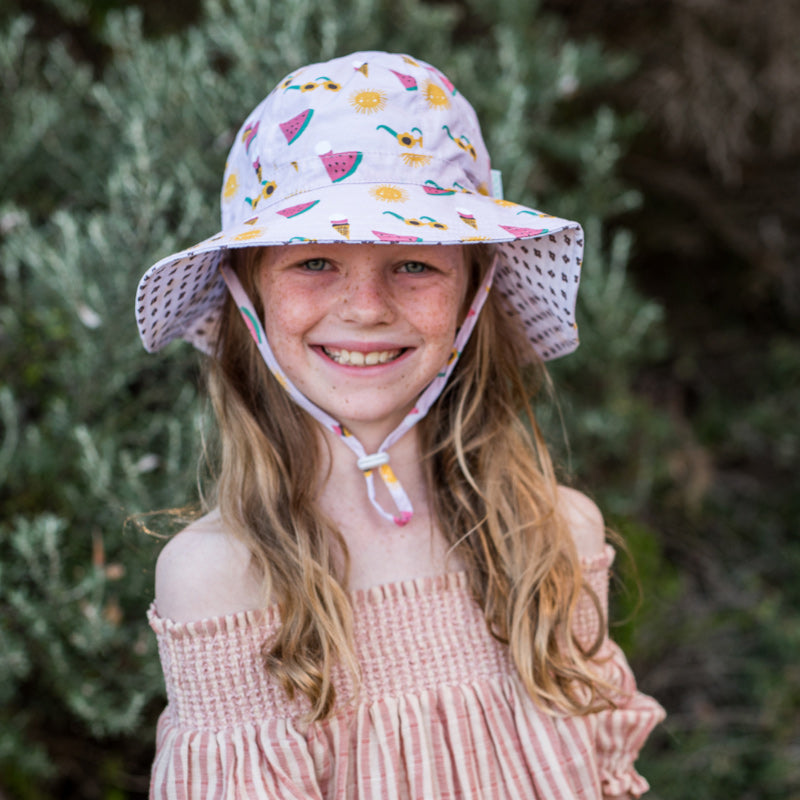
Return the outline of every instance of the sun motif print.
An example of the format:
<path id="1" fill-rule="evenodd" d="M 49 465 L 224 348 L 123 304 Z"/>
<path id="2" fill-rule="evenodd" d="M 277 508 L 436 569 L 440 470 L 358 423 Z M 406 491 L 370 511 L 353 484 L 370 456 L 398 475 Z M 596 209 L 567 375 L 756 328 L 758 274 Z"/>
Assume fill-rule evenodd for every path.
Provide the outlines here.
<path id="1" fill-rule="evenodd" d="M 414 168 L 416 168 L 428 165 L 432 162 L 433 158 L 432 155 L 409 152 L 404 152 L 399 155 L 405 165 Z"/>
<path id="2" fill-rule="evenodd" d="M 358 113 L 365 114 L 373 114 L 381 111 L 386 108 L 387 96 L 385 91 L 366 89 L 355 92 L 351 95 L 349 100 L 350 104 Z"/>
<path id="3" fill-rule="evenodd" d="M 379 184 L 370 188 L 370 195 L 377 200 L 389 203 L 400 203 L 405 202 L 408 198 L 408 193 L 405 189 L 389 184 Z"/>
<path id="4" fill-rule="evenodd" d="M 424 95 L 430 109 L 446 109 L 450 107 L 450 101 L 445 91 L 439 85 L 432 81 L 426 81 L 424 88 Z"/>
<path id="5" fill-rule="evenodd" d="M 238 179 L 236 173 L 231 173 L 226 180 L 223 192 L 223 200 L 228 201 L 234 197 L 238 191 L 239 185 Z"/>

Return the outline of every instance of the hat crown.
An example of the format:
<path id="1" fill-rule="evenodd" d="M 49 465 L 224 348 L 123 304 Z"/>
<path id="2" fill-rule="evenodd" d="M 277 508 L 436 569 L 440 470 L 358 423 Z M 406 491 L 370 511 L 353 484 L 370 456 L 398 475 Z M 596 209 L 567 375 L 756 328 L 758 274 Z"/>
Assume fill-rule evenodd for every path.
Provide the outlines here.
<path id="1" fill-rule="evenodd" d="M 444 74 L 431 65 L 409 56 L 368 51 L 310 65 L 288 74 L 252 112 L 238 131 L 229 155 L 223 181 L 221 204 L 223 230 L 239 225 L 279 202 L 288 207 L 290 197 L 297 196 L 297 208 L 303 208 L 303 194 L 334 184 L 352 183 L 384 184 L 388 202 L 396 184 L 426 185 L 431 192 L 459 190 L 490 194 L 490 162 L 475 111 Z"/>

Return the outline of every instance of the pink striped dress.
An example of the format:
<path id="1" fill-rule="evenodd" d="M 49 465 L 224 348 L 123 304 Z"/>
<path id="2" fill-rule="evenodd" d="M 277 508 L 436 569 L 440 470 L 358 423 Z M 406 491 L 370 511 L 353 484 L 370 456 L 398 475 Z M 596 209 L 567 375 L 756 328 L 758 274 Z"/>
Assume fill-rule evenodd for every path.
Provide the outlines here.
<path id="1" fill-rule="evenodd" d="M 362 670 L 361 692 L 354 699 L 345 675 L 337 674 L 337 712 L 324 722 L 305 724 L 301 719 L 307 707 L 302 698 L 291 702 L 261 667 L 260 648 L 280 623 L 275 609 L 178 624 L 160 617 L 153 606 L 148 617 L 157 635 L 169 702 L 159 722 L 150 796 L 162 800 L 183 798 L 241 800 L 274 798 L 387 800 L 393 798 L 567 799 L 639 796 L 650 787 L 632 765 L 650 730 L 665 716 L 657 702 L 636 691 L 635 680 L 620 649 L 606 638 L 603 674 L 619 688 L 617 708 L 581 717 L 550 715 L 533 703 L 519 681 L 505 647 L 489 636 L 481 611 L 470 598 L 464 573 L 449 573 L 441 576 L 387 585 L 353 593 L 355 645 Z M 584 563 L 587 579 L 605 602 L 613 550 Z M 587 604 L 576 620 L 578 635 L 591 637 L 597 623 Z"/>

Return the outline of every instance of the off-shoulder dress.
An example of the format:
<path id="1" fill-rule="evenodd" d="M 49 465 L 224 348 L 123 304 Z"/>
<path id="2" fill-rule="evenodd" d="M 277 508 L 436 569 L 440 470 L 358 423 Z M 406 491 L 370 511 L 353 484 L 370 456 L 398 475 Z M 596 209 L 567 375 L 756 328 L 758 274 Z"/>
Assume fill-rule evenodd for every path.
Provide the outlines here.
<path id="1" fill-rule="evenodd" d="M 362 673 L 360 691 L 354 697 L 345 674 L 337 674 L 337 712 L 322 722 L 305 724 L 305 699 L 290 700 L 262 667 L 261 648 L 281 623 L 275 608 L 180 624 L 160 617 L 154 605 L 149 612 L 150 623 L 157 636 L 169 702 L 159 721 L 156 754 L 152 770 L 151 797 L 159 800 L 191 798 L 236 800 L 273 798 L 371 800 L 460 798 L 509 800 L 637 797 L 649 789 L 646 780 L 635 771 L 634 760 L 652 728 L 665 716 L 657 701 L 637 691 L 634 678 L 621 650 L 606 636 L 601 652 L 603 676 L 617 687 L 616 707 L 581 717 L 546 713 L 529 698 L 516 673 L 506 647 L 491 637 L 481 612 L 469 594 L 465 574 L 457 572 L 353 592 L 355 646 Z M 587 580 L 605 605 L 613 550 L 609 548 L 583 564 Z M 576 634 L 591 638 L 598 623 L 588 603 L 576 616 Z"/>

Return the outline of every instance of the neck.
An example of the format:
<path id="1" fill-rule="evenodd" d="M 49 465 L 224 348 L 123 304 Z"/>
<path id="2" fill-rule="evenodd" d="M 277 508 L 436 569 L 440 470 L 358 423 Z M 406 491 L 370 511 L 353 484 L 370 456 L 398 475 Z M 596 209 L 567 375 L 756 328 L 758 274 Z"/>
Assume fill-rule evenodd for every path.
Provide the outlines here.
<path id="1" fill-rule="evenodd" d="M 450 553 L 450 545 L 431 516 L 416 431 L 412 429 L 389 449 L 392 468 L 403 484 L 414 506 L 414 515 L 409 523 L 400 527 L 380 515 L 369 501 L 364 477 L 355 464 L 355 455 L 334 435 L 322 434 L 326 439 L 329 473 L 320 491 L 319 502 L 322 510 L 331 520 L 341 534 L 349 555 L 349 568 L 345 574 L 345 585 L 350 589 L 364 589 L 374 586 L 441 574 L 464 566 L 457 555 Z M 393 508 L 392 500 L 379 479 L 376 483 L 376 492 L 385 509 Z"/>
<path id="2" fill-rule="evenodd" d="M 321 434 L 325 441 L 322 452 L 327 455 L 323 471 L 327 478 L 320 491 L 320 505 L 339 525 L 346 526 L 352 522 L 392 533 L 397 527 L 380 516 L 369 501 L 364 473 L 357 467 L 355 454 L 337 437 L 325 429 L 321 429 Z M 416 516 L 427 518 L 427 493 L 416 428 L 412 428 L 388 450 L 392 470 L 401 482 L 411 501 Z M 375 479 L 375 488 L 377 499 L 386 510 L 394 509 L 394 502 L 380 479 Z M 376 451 L 380 442 L 370 451 L 368 444 L 374 444 L 360 439 L 368 453 Z"/>

